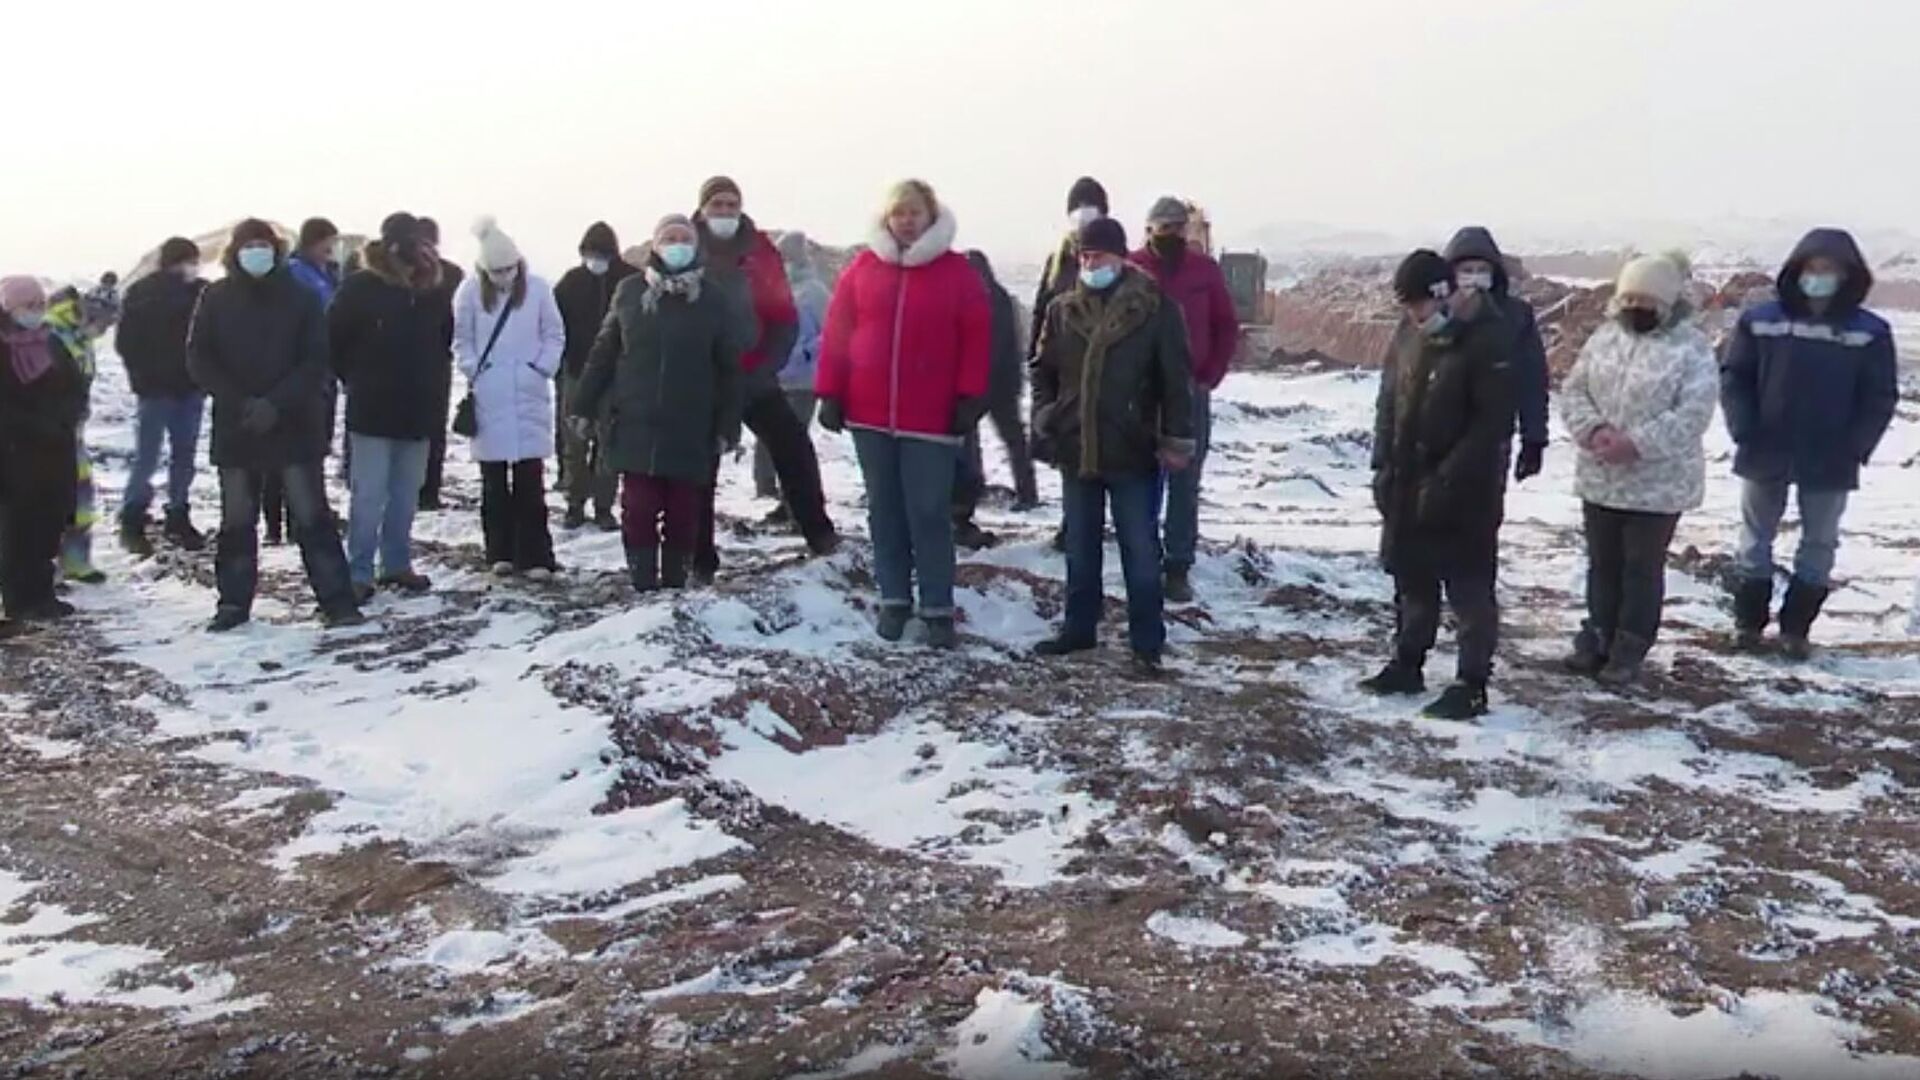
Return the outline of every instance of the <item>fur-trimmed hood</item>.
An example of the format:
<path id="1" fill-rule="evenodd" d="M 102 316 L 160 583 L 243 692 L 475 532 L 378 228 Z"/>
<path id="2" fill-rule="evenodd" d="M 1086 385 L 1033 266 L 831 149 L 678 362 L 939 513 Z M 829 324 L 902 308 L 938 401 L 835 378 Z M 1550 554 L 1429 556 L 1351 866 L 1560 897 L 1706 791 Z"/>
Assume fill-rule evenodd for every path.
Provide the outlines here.
<path id="1" fill-rule="evenodd" d="M 365 269 L 388 283 L 418 292 L 432 292 L 443 285 L 443 274 L 440 260 L 436 257 L 428 257 L 423 247 L 421 258 L 409 268 L 382 241 L 374 240 L 366 245 L 363 254 L 363 265 Z"/>
<path id="2" fill-rule="evenodd" d="M 923 266 L 951 251 L 957 232 L 957 222 L 951 208 L 942 206 L 937 217 L 919 239 L 904 251 L 888 229 L 884 217 L 877 219 L 873 225 L 869 243 L 871 249 L 878 258 L 891 265 L 899 265 L 910 269 Z"/>

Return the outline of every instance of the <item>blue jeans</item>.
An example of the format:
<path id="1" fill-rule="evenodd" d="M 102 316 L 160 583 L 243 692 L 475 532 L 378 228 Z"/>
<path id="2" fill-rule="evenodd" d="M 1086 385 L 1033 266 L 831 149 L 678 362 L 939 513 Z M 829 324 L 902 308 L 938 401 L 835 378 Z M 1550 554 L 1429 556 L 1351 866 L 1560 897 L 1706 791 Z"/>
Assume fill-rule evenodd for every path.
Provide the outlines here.
<path id="1" fill-rule="evenodd" d="M 168 446 L 168 511 L 183 513 L 187 510 L 205 404 L 204 394 L 170 398 L 140 398 L 137 403 L 134 459 L 122 503 L 121 518 L 123 522 L 145 522 L 153 498 L 152 476 L 159 466 L 163 440 Z"/>
<path id="2" fill-rule="evenodd" d="M 1196 446 L 1194 458 L 1188 468 L 1172 474 L 1163 471 L 1155 475 L 1154 512 L 1156 520 L 1164 520 L 1165 567 L 1169 570 L 1188 570 L 1195 564 L 1198 539 L 1199 505 L 1203 467 L 1210 445 L 1210 391 L 1197 385 L 1194 390 L 1195 417 L 1193 430 Z M 1164 493 L 1165 507 L 1162 519 L 1162 500 Z"/>
<path id="3" fill-rule="evenodd" d="M 376 552 L 382 576 L 411 573 L 411 528 L 426 475 L 431 444 L 429 440 L 400 440 L 349 433 L 351 457 L 349 484 L 351 494 L 348 551 L 352 581 L 357 585 L 372 585 L 375 580 Z"/>
<path id="4" fill-rule="evenodd" d="M 948 618 L 954 613 L 955 550 L 951 507 L 958 447 L 947 443 L 856 428 L 853 437 L 866 488 L 875 577 L 879 587 L 882 607 L 903 608 L 912 607 L 914 578 L 918 579 L 921 618 Z"/>
<path id="5" fill-rule="evenodd" d="M 1838 551 L 1841 521 L 1850 494 L 1846 491 L 1813 491 L 1796 486 L 1800 514 L 1801 534 L 1792 575 L 1807 585 L 1828 587 Z M 1771 581 L 1774 571 L 1773 545 L 1789 501 L 1789 484 L 1743 480 L 1741 507 L 1743 517 L 1736 562 L 1742 579 Z"/>
<path id="6" fill-rule="evenodd" d="M 1154 512 L 1155 472 L 1143 472 L 1129 475 L 1085 478 L 1063 474 L 1063 505 L 1066 522 L 1067 581 L 1064 638 L 1084 645 L 1096 642 L 1104 601 L 1103 576 L 1104 538 L 1107 508 L 1111 505 L 1127 591 L 1130 647 L 1136 652 L 1158 656 L 1165 643 L 1161 553 Z"/>

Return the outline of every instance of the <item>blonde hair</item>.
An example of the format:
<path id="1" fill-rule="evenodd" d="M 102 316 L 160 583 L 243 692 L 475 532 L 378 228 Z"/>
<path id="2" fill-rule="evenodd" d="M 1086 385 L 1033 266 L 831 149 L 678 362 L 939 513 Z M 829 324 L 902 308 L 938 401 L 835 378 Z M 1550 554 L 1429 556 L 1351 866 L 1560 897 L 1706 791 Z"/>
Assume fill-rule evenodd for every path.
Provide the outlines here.
<path id="1" fill-rule="evenodd" d="M 922 200 L 928 208 L 930 220 L 937 220 L 940 216 L 940 204 L 932 186 L 923 180 L 915 179 L 908 179 L 897 182 L 890 187 L 881 214 L 883 221 L 894 208 L 909 197 L 916 197 Z"/>

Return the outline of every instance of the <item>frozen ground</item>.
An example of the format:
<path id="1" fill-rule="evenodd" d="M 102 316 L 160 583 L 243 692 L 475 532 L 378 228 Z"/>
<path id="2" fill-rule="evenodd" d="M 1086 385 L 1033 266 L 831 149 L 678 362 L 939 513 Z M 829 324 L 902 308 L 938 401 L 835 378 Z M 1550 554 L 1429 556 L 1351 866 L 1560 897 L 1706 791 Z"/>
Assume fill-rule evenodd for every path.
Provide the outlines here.
<path id="1" fill-rule="evenodd" d="M 759 534 L 744 465 L 729 467 L 722 508 L 735 520 L 719 589 L 635 604 L 620 581 L 617 537 L 564 536 L 565 587 L 496 586 L 480 575 L 472 466 L 454 463 L 456 509 L 421 520 L 432 598 L 377 601 L 373 628 L 319 633 L 290 551 L 271 551 L 256 625 L 209 639 L 210 555 L 132 565 L 103 545 L 110 586 L 74 594 L 86 617 L 0 654 L 0 1049 L 18 1075 L 531 1075 L 1005 1077 L 1415 1075 L 1903 1077 L 1920 1075 L 1919 651 L 1904 635 L 1920 517 L 1906 469 L 1920 453 L 1915 410 L 1904 414 L 1854 508 L 1822 658 L 1804 669 L 1729 654 L 1719 587 L 1735 501 L 1720 445 L 1709 507 L 1683 523 L 1653 690 L 1627 701 L 1561 677 L 1553 665 L 1576 621 L 1580 555 L 1567 449 L 1511 499 L 1503 586 L 1507 629 L 1496 713 L 1479 724 L 1433 723 L 1349 689 L 1379 659 L 1390 620 L 1365 482 L 1370 378 L 1331 375 L 1235 377 L 1220 394 L 1197 605 L 1175 613 L 1172 682 L 1132 683 L 1117 651 L 1062 665 L 1024 659 L 1060 609 L 1062 565 L 1043 548 L 1049 515 L 985 514 L 1008 543 L 962 566 L 965 648 L 953 657 L 872 641 L 863 549 L 809 564 L 792 537 Z M 111 358 L 94 432 L 114 488 L 129 439 Z M 821 438 L 837 519 L 864 532 L 847 445 Z"/>

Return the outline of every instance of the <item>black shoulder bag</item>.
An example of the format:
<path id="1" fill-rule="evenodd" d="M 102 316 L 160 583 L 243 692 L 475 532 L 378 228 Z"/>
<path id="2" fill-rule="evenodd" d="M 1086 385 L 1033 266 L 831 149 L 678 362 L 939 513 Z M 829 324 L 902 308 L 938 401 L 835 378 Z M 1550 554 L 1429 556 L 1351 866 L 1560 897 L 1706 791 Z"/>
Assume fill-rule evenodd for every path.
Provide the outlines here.
<path id="1" fill-rule="evenodd" d="M 512 311 L 511 296 L 503 297 L 503 310 L 497 321 L 470 382 L 470 388 L 459 404 L 453 417 L 451 428 L 454 434 L 470 439 L 476 437 L 478 432 L 477 411 L 473 388 L 490 365 L 490 356 Z"/>

